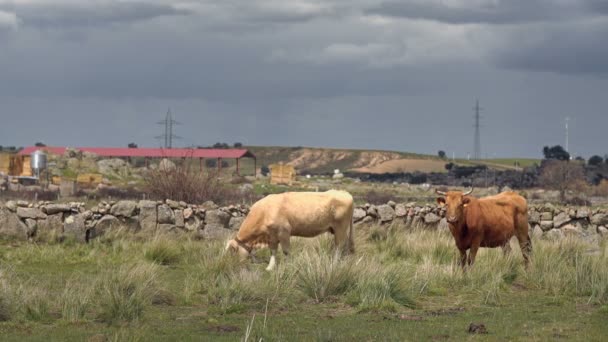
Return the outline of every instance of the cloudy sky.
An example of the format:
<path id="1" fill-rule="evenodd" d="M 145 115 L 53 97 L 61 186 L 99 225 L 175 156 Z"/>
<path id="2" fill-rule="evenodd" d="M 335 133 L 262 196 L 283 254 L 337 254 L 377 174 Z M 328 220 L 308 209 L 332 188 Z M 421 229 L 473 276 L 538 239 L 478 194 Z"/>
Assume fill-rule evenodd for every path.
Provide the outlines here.
<path id="1" fill-rule="evenodd" d="M 89 146 L 124 146 L 131 141 L 143 146 L 158 146 L 162 127 L 156 124 L 170 108 L 181 125 L 176 127 L 180 145 L 210 145 L 218 141 L 263 145 L 316 146 L 399 150 L 435 154 L 439 148 L 462 158 L 473 150 L 473 109 L 476 98 L 482 106 L 482 154 L 489 157 L 514 156 L 539 157 L 543 145 L 564 144 L 564 117 L 570 117 L 570 150 L 574 155 L 608 154 L 608 0 L 199 0 L 0 0 L 0 144 L 25 146 L 40 140 L 50 145 Z"/>

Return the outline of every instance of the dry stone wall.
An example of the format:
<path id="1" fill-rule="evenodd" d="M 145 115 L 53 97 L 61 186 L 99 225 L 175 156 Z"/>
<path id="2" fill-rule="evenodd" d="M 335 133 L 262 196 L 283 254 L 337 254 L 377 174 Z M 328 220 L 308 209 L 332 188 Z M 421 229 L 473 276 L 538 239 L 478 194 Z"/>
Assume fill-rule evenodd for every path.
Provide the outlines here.
<path id="1" fill-rule="evenodd" d="M 151 236 L 158 233 L 190 234 L 195 237 L 204 238 L 222 238 L 233 233 L 239 229 L 249 211 L 249 207 L 242 205 L 235 205 L 220 207 L 212 202 L 195 205 L 170 200 L 162 201 L 143 201 L 130 201 L 102 202 L 90 208 L 79 202 L 65 203 L 10 201 L 0 205 L 0 238 L 43 241 L 51 239 L 69 239 L 81 242 L 86 242 L 115 231 Z M 583 207 L 574 207 L 562 208 L 548 204 L 541 206 L 537 206 L 529 208 L 529 219 L 531 235 L 552 238 L 561 238 L 571 235 L 586 238 L 592 238 L 608 236 L 608 210 Z M 422 227 L 430 229 L 447 229 L 444 209 L 433 205 L 419 205 L 415 203 L 396 203 L 391 201 L 382 205 L 365 204 L 355 208 L 353 220 L 355 225 L 403 223 L 408 227 Z"/>

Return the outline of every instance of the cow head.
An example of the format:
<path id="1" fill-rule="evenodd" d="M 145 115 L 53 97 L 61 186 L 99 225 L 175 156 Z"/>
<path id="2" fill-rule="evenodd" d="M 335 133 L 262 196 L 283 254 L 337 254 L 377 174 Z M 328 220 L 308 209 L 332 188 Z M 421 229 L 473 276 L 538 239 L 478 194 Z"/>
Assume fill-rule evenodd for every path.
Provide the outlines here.
<path id="1" fill-rule="evenodd" d="M 437 190 L 436 191 L 437 194 L 443 196 L 437 198 L 437 203 L 441 206 L 446 206 L 446 219 L 448 222 L 453 224 L 459 222 L 463 218 L 464 208 L 469 202 L 470 198 L 466 196 L 472 193 L 473 189 L 472 188 L 466 192 L 456 191 L 452 191 L 444 192 Z"/>
<path id="2" fill-rule="evenodd" d="M 249 257 L 251 250 L 244 245 L 245 244 L 236 240 L 238 239 L 232 239 L 227 242 L 225 249 L 225 251 L 229 251 L 232 253 L 238 253 L 239 257 L 243 260 Z"/>

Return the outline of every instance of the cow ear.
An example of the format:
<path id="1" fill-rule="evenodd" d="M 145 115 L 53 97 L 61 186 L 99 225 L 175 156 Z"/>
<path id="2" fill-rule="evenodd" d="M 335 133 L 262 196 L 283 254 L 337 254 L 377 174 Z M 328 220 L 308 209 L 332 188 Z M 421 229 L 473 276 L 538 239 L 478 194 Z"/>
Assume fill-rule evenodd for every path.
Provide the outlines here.
<path id="1" fill-rule="evenodd" d="M 468 197 L 464 197 L 462 201 L 462 202 L 464 205 L 465 206 L 469 204 L 470 202 L 470 198 Z"/>
<path id="2" fill-rule="evenodd" d="M 444 197 L 438 197 L 437 200 L 438 205 L 442 206 L 445 205 L 445 201 L 446 202 Z"/>

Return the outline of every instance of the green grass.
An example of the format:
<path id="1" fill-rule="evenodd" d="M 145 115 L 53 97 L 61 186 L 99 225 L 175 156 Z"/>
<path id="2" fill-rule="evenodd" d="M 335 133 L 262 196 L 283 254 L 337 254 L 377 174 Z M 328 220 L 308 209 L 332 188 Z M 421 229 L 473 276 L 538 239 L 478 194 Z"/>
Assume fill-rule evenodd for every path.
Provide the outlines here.
<path id="1" fill-rule="evenodd" d="M 600 341 L 608 332 L 608 248 L 604 243 L 598 251 L 586 242 L 568 239 L 561 242 L 534 240 L 534 258 L 529 270 L 523 268 L 521 254 L 515 244 L 512 254 L 504 256 L 501 250 L 482 249 L 473 268 L 464 273 L 456 263 L 457 252 L 448 233 L 394 226 L 358 229 L 356 255 L 336 256 L 331 250 L 331 239 L 327 236 L 311 239 L 293 239 L 291 255 L 287 258 L 280 257 L 275 272 L 264 271 L 269 255 L 267 250 L 259 251 L 257 262 L 244 261 L 223 252 L 224 241 L 197 241 L 184 238 L 160 236 L 148 241 L 133 240 L 123 237 L 81 245 L 3 243 L 0 248 L 0 332 L 3 340 L 78 341 L 91 339 L 117 341 L 130 340 L 153 341 L 180 340 L 307 340 L 357 341 L 362 340 L 459 340 L 480 338 L 466 333 L 470 323 L 484 323 L 488 330 L 487 340 L 569 340 Z"/>

